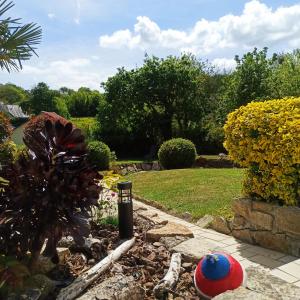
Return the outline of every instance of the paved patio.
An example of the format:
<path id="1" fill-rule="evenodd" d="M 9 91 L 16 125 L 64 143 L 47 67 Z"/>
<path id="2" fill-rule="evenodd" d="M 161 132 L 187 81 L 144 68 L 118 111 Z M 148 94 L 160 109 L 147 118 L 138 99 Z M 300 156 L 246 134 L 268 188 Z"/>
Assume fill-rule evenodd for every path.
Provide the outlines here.
<path id="1" fill-rule="evenodd" d="M 153 213 L 157 214 L 159 218 L 181 224 L 189 228 L 193 233 L 195 238 L 204 241 L 214 244 L 216 248 L 221 249 L 225 252 L 229 253 L 234 257 L 246 268 L 250 266 L 261 266 L 268 270 L 273 275 L 287 282 L 300 287 L 300 258 L 295 257 L 271 250 L 245 243 L 231 236 L 222 234 L 210 229 L 204 229 L 200 227 L 174 216 L 168 214 L 153 207 L 136 200 L 133 200 L 134 208 L 142 207 Z"/>

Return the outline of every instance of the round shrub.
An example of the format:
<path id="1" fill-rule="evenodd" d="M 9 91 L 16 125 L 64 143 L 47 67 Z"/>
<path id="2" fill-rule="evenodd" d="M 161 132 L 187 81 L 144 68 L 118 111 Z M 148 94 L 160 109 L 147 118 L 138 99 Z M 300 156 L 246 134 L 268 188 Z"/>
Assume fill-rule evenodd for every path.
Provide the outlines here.
<path id="1" fill-rule="evenodd" d="M 111 153 L 110 149 L 105 143 L 98 141 L 93 141 L 88 143 L 89 156 L 88 156 L 90 163 L 97 166 L 97 167 L 100 171 L 103 170 L 107 170 L 109 169 Z"/>
<path id="2" fill-rule="evenodd" d="M 243 167 L 247 167 L 246 177 L 244 183 L 244 191 L 246 194 L 259 197 L 266 201 L 278 201 L 286 205 L 300 205 L 300 190 L 299 186 L 300 178 L 300 98 L 273 100 L 261 102 L 253 102 L 229 114 L 227 122 L 224 127 L 225 135 L 225 146 L 231 159 Z"/>
<path id="3" fill-rule="evenodd" d="M 195 161 L 197 155 L 195 146 L 190 140 L 179 138 L 174 138 L 163 143 L 160 148 L 158 152 L 158 156 L 160 164 L 166 169 L 170 169 L 185 168 L 191 167 Z"/>

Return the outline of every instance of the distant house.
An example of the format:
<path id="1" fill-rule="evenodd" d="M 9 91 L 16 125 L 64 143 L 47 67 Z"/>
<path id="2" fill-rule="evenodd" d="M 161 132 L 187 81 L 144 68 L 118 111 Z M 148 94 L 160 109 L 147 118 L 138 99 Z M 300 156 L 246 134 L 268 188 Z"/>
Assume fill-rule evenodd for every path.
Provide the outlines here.
<path id="1" fill-rule="evenodd" d="M 23 142 L 23 133 L 24 123 L 28 122 L 29 116 L 25 114 L 20 106 L 16 105 L 10 105 L 0 102 L 0 112 L 3 112 L 10 119 L 13 126 L 14 126 L 14 130 L 12 136 L 12 140 L 17 144 L 22 144 Z"/>
<path id="2" fill-rule="evenodd" d="M 24 121 L 28 120 L 29 116 L 28 116 L 23 112 L 22 108 L 18 105 L 13 105 L 5 104 L 1 102 L 0 103 L 0 112 L 2 112 L 6 114 L 11 120 L 20 119 L 24 119 Z"/>

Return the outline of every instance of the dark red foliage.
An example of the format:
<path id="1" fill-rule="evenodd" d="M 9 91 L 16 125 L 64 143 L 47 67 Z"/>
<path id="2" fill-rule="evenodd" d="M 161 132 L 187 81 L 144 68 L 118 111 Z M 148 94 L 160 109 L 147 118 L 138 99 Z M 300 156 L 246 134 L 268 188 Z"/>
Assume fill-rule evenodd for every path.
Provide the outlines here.
<path id="1" fill-rule="evenodd" d="M 57 259 L 56 248 L 57 243 L 64 233 L 70 233 L 78 244 L 83 243 L 83 238 L 89 234 L 89 224 L 88 220 L 92 206 L 97 205 L 101 188 L 98 181 L 102 178 L 88 163 L 86 159 L 87 153 L 84 138 L 79 129 L 74 129 L 71 123 L 56 121 L 48 119 L 41 130 L 29 130 L 24 132 L 24 141 L 29 149 L 29 155 L 21 155 L 17 162 L 8 166 L 0 172 L 0 176 L 9 181 L 9 185 L 0 185 L 0 253 L 13 255 L 19 258 L 24 256 L 27 251 L 31 251 L 33 259 L 37 258 L 46 239 L 48 238 L 44 254 Z"/>

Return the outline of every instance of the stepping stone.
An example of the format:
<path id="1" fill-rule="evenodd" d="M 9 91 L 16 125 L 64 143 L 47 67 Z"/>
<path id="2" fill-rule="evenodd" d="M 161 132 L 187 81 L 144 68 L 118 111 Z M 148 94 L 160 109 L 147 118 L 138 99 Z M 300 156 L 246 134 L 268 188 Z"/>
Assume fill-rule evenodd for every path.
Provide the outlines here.
<path id="1" fill-rule="evenodd" d="M 206 240 L 206 239 L 197 238 L 193 238 L 183 242 L 172 248 L 172 251 L 181 253 L 184 257 L 190 261 L 197 262 L 205 255 L 212 252 L 216 251 L 220 251 L 224 252 L 225 251 L 221 249 L 223 248 L 218 247 L 218 244 L 211 241 L 211 242 Z"/>
<path id="2" fill-rule="evenodd" d="M 162 227 L 149 230 L 146 234 L 146 237 L 147 241 L 153 242 L 158 241 L 163 237 L 183 236 L 184 237 L 193 237 L 193 234 L 190 229 L 183 225 L 172 222 L 168 222 L 167 224 Z"/>
<path id="3" fill-rule="evenodd" d="M 246 269 L 248 279 L 247 280 L 246 288 L 242 287 L 233 291 L 229 291 L 213 298 L 215 300 L 229 300 L 233 299 L 238 300 L 253 300 L 251 299 L 260 300 L 300 300 L 300 289 L 294 285 L 288 283 L 272 275 L 264 269 L 260 267 L 250 267 Z"/>

